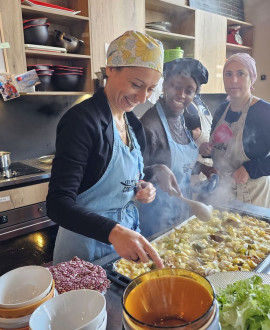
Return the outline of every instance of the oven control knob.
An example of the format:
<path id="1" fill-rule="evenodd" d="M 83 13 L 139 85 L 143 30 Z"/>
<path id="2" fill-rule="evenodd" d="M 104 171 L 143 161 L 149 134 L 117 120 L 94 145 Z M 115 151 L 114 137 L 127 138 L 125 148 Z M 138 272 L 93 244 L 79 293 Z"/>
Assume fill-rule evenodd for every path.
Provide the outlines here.
<path id="1" fill-rule="evenodd" d="M 8 216 L 4 215 L 2 216 L 0 216 L 0 224 L 4 224 L 8 222 Z"/>
<path id="2" fill-rule="evenodd" d="M 43 213 L 43 207 L 41 205 L 38 209 L 39 214 L 40 213 Z"/>

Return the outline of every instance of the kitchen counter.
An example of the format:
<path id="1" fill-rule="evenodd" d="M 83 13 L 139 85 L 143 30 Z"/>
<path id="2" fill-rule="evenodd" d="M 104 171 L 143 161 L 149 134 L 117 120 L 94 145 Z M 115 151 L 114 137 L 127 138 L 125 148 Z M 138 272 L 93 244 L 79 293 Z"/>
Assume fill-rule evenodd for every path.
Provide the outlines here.
<path id="1" fill-rule="evenodd" d="M 108 317 L 107 329 L 114 330 L 118 330 L 122 329 L 122 310 L 123 312 L 122 303 L 122 298 L 124 291 L 124 287 L 112 281 L 111 285 L 109 289 L 106 294 L 107 309 Z M 253 205 L 241 203 L 241 202 L 236 201 L 228 205 L 223 205 L 223 207 L 233 209 L 234 212 L 240 212 L 253 214 L 266 219 L 270 222 L 270 210 L 265 208 L 259 207 Z M 100 265 L 106 269 L 106 265 L 111 264 L 118 256 L 115 252 L 94 262 L 96 264 Z M 263 273 L 270 274 L 270 264 L 262 263 L 262 267 L 259 267 L 258 271 Z M 163 233 L 158 233 L 149 238 L 150 241 L 155 238 L 161 235 Z"/>
<path id="2" fill-rule="evenodd" d="M 51 174 L 51 165 L 46 164 L 39 161 L 39 159 L 26 159 L 28 160 L 23 160 L 19 161 L 19 162 L 39 169 L 45 172 L 20 176 L 16 177 L 12 177 L 8 179 L 4 179 L 0 178 L 0 191 L 3 190 L 14 187 L 15 186 L 28 184 L 28 183 L 32 184 L 36 182 L 49 181 Z"/>

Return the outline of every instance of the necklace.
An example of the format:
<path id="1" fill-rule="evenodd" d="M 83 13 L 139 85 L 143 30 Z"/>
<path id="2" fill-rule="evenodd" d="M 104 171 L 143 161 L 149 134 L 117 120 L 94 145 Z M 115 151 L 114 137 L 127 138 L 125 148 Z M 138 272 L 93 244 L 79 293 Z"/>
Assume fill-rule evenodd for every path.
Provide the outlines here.
<path id="1" fill-rule="evenodd" d="M 126 145 L 127 141 L 127 137 L 126 124 L 125 118 L 124 121 L 122 128 L 119 123 L 114 119 L 114 120 L 116 124 L 117 129 L 122 140 Z"/>
<path id="2" fill-rule="evenodd" d="M 168 125 L 171 132 L 173 136 L 174 141 L 181 144 L 186 144 L 188 143 L 188 139 L 186 135 L 186 134 L 182 121 L 180 117 L 178 117 L 177 120 L 173 120 L 167 119 Z"/>

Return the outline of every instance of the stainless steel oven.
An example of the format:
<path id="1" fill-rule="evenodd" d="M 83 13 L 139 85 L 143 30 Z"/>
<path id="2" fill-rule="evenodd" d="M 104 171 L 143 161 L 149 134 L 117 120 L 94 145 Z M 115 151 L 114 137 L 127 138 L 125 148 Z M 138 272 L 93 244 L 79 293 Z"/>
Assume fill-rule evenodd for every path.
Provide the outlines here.
<path id="1" fill-rule="evenodd" d="M 56 224 L 46 216 L 46 199 L 48 188 L 49 175 L 45 170 L 22 163 L 18 162 L 10 165 L 8 174 L 2 172 L 0 176 L 0 241 L 1 241 L 44 228 Z"/>

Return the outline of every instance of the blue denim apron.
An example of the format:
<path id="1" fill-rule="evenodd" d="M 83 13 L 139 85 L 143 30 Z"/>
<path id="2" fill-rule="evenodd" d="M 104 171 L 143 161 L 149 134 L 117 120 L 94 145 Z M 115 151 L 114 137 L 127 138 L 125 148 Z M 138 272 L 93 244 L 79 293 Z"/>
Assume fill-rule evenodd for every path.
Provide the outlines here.
<path id="1" fill-rule="evenodd" d="M 133 201 L 134 195 L 134 188 L 139 179 L 143 178 L 143 161 L 139 145 L 132 128 L 128 123 L 129 135 L 131 139 L 133 148 L 132 150 L 123 143 L 114 122 L 113 121 L 114 139 L 112 158 L 105 172 L 99 181 L 89 189 L 77 196 L 77 200 L 78 205 L 88 208 L 90 211 L 114 220 L 121 225 L 125 227 L 139 232 L 139 220 L 138 211 Z M 54 264 L 72 259 L 75 256 L 87 261 L 93 261 L 102 257 L 110 253 L 114 252 L 114 247 L 68 230 L 59 226 L 54 252 Z"/>
<path id="2" fill-rule="evenodd" d="M 180 200 L 179 198 L 169 195 L 157 186 L 156 198 L 152 203 L 148 204 L 138 205 L 140 216 L 142 235 L 149 236 L 164 229 L 180 223 L 189 217 L 189 209 L 188 205 Z M 186 134 L 191 142 L 186 145 L 179 144 L 173 140 L 164 111 L 160 103 L 156 102 L 156 107 L 160 118 L 166 133 L 171 153 L 171 169 L 177 180 L 179 186 L 184 196 L 190 198 L 191 196 L 191 188 L 190 181 L 192 170 L 198 158 L 198 149 L 188 130 L 185 127 Z M 181 114 L 181 118 L 184 128 L 185 126 L 183 116 Z"/>

